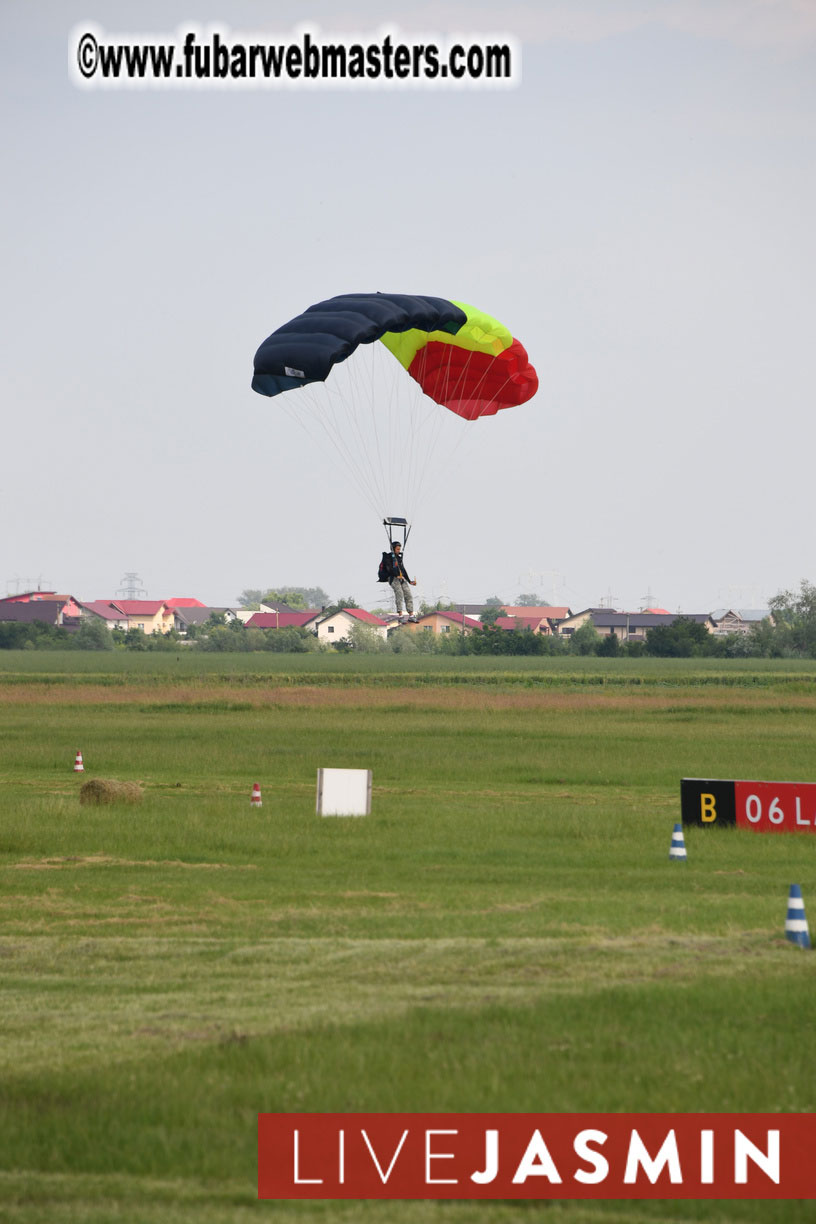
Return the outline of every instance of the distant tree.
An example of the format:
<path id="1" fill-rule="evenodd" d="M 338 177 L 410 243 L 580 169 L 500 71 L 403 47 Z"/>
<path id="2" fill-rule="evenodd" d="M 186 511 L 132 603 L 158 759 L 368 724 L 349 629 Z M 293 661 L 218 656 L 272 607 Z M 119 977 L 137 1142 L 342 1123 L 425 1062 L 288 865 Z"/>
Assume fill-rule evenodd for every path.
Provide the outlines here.
<path id="1" fill-rule="evenodd" d="M 40 621 L 22 623 L 10 622 L 0 625 L 0 644 L 2 648 L 47 650 L 60 649 L 70 645 L 70 640 L 73 635 L 67 629 Z"/>
<path id="2" fill-rule="evenodd" d="M 597 647 L 597 654 L 602 657 L 616 657 L 620 652 L 620 642 L 614 631 L 607 635 L 601 635 L 601 639 Z"/>
<path id="3" fill-rule="evenodd" d="M 100 618 L 83 616 L 77 629 L 73 635 L 71 644 L 74 648 L 82 650 L 102 650 L 109 651 L 115 648 L 111 632 L 105 623 Z"/>
<path id="4" fill-rule="evenodd" d="M 461 612 L 461 604 L 458 605 L 452 601 L 439 599 L 434 603 L 430 603 L 424 599 L 420 601 L 417 615 L 422 616 L 435 611 L 456 611 Z"/>
<path id="5" fill-rule="evenodd" d="M 226 625 L 214 625 L 208 632 L 206 637 L 202 636 L 197 642 L 196 648 L 208 652 L 228 652 L 232 653 L 248 651 L 253 643 L 249 633 L 239 635 L 230 631 Z"/>
<path id="6" fill-rule="evenodd" d="M 266 592 L 259 602 L 272 602 L 285 603 L 292 608 L 298 610 L 309 608 L 322 608 L 329 604 L 331 598 L 321 587 L 309 588 L 294 586 L 283 586 Z"/>
<path id="7" fill-rule="evenodd" d="M 40 621 L 35 621 L 32 625 L 28 625 L 27 646 L 30 641 L 34 649 L 42 650 L 61 649 L 70 645 L 70 640 L 74 633 L 61 626 L 57 626 Z"/>
<path id="8" fill-rule="evenodd" d="M 480 619 L 482 626 L 495 626 L 496 620 L 504 613 L 501 605 L 492 604 L 485 606 L 481 614 Z"/>
<path id="9" fill-rule="evenodd" d="M 290 588 L 279 588 L 268 591 L 261 600 L 262 603 L 282 603 L 287 605 L 294 610 L 302 610 L 306 608 L 306 601 L 303 595 L 297 590 Z"/>
<path id="10" fill-rule="evenodd" d="M 157 632 L 145 635 L 145 647 L 148 651 L 159 652 L 165 652 L 174 651 L 178 649 L 180 639 L 177 631 L 172 630 L 166 633 Z"/>
<path id="11" fill-rule="evenodd" d="M 760 657 L 763 652 L 759 647 L 753 631 L 747 633 L 734 632 L 723 635 L 712 635 L 706 653 L 715 657 L 724 658 L 741 658 Z"/>
<path id="12" fill-rule="evenodd" d="M 601 637 L 591 620 L 587 619 L 571 636 L 569 648 L 571 653 L 585 656 L 597 653 L 601 641 Z"/>
<path id="13" fill-rule="evenodd" d="M 243 608 L 257 610 L 264 596 L 264 591 L 261 589 L 248 589 L 241 592 L 238 598 L 238 605 Z"/>
<path id="14" fill-rule="evenodd" d="M 352 608 L 358 608 L 359 606 L 352 597 L 338 599 L 333 603 L 325 607 L 325 611 L 326 615 L 331 615 L 340 610 Z"/>
<path id="15" fill-rule="evenodd" d="M 775 634 L 779 647 L 784 653 L 808 657 L 816 657 L 816 586 L 803 579 L 798 591 L 788 590 L 780 592 L 769 601 L 769 607 L 775 622 Z"/>
<path id="16" fill-rule="evenodd" d="M 506 605 L 506 602 L 497 595 L 493 595 L 484 600 L 485 607 L 501 607 Z"/>
<path id="17" fill-rule="evenodd" d="M 544 637 L 527 629 L 507 631 L 490 626 L 474 631 L 466 638 L 468 653 L 498 655 L 540 655 L 548 652 Z"/>
<path id="18" fill-rule="evenodd" d="M 383 653 L 389 651 L 389 643 L 373 628 L 362 623 L 353 625 L 348 634 L 353 650 L 357 653 Z"/>
<path id="19" fill-rule="evenodd" d="M 428 638 L 436 638 L 434 633 L 424 633 L 397 632 L 390 635 L 388 641 L 390 650 L 395 654 L 415 654 L 419 652 L 421 642 Z"/>
<path id="20" fill-rule="evenodd" d="M 254 610 L 258 610 L 260 604 L 267 601 L 287 604 L 294 609 L 321 608 L 327 605 L 330 597 L 321 586 L 310 588 L 293 585 L 283 585 L 277 588 L 246 589 L 238 596 L 238 603 L 240 607 Z"/>
<path id="21" fill-rule="evenodd" d="M 548 655 L 563 655 L 568 653 L 569 647 L 567 638 L 557 634 L 538 634 L 539 638 L 542 644 L 542 653 Z"/>
<path id="22" fill-rule="evenodd" d="M 139 652 L 148 650 L 146 636 L 143 630 L 132 628 L 124 631 L 123 640 L 126 649 Z"/>
<path id="23" fill-rule="evenodd" d="M 439 634 L 422 630 L 421 634 L 413 634 L 415 638 L 420 639 L 420 647 L 424 646 L 424 639 L 435 639 L 435 653 L 450 655 L 463 655 L 472 653 L 469 642 L 469 635 L 456 630 L 452 627 L 450 632 Z"/>
<path id="24" fill-rule="evenodd" d="M 679 657 L 691 655 L 691 644 L 686 638 L 681 646 L 678 633 L 672 631 L 672 627 L 662 624 L 650 628 L 647 632 L 645 642 L 646 653 L 658 657 Z"/>
<path id="25" fill-rule="evenodd" d="M 739 635 L 747 637 L 750 649 L 749 653 L 756 657 L 780 657 L 784 652 L 784 644 L 776 626 L 772 624 L 770 618 L 764 618 L 760 623 L 752 625 L 748 635 Z"/>
<path id="26" fill-rule="evenodd" d="M 698 657 L 712 652 L 713 640 L 705 625 L 685 617 L 678 617 L 669 625 L 659 625 L 647 631 L 645 644 L 646 654 L 661 657 Z"/>
<path id="27" fill-rule="evenodd" d="M 407 638 L 414 644 L 417 652 L 423 654 L 435 654 L 440 652 L 446 639 L 455 636 L 459 641 L 463 640 L 461 634 L 440 635 L 430 630 L 423 629 L 418 632 L 408 632 L 393 634 L 394 639 Z"/>
<path id="28" fill-rule="evenodd" d="M 313 588 L 295 588 L 303 597 L 307 607 L 319 609 L 325 607 L 330 601 L 330 595 L 320 586 Z"/>
<path id="29" fill-rule="evenodd" d="M 536 593 L 526 593 L 518 596 L 516 602 L 516 606 L 524 606 L 528 607 L 537 606 L 542 606 L 542 598 Z"/>
<path id="30" fill-rule="evenodd" d="M 508 635 L 514 642 L 513 654 L 522 655 L 539 655 L 545 653 L 544 636 L 533 632 L 528 627 Z"/>
<path id="31" fill-rule="evenodd" d="M 0 649 L 9 649 L 14 650 L 24 648 L 28 635 L 29 626 L 25 624 L 16 622 L 5 622 L 0 624 Z"/>
<path id="32" fill-rule="evenodd" d="M 320 649 L 316 635 L 301 627 L 287 627 L 282 629 L 269 629 L 262 631 L 264 640 L 264 648 L 270 651 L 282 653 L 303 653 Z"/>

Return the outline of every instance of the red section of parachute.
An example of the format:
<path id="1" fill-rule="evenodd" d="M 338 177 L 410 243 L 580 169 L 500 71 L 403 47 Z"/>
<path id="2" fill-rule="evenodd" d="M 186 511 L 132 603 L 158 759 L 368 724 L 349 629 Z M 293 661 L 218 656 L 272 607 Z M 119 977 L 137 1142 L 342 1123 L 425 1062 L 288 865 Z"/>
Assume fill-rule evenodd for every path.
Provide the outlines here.
<path id="1" fill-rule="evenodd" d="M 493 415 L 500 409 L 521 404 L 530 399 L 538 390 L 538 378 L 521 343 L 514 339 L 511 345 L 496 356 L 460 348 L 455 345 L 432 341 L 418 351 L 408 370 L 427 395 L 467 420 L 474 420 L 486 415 Z"/>

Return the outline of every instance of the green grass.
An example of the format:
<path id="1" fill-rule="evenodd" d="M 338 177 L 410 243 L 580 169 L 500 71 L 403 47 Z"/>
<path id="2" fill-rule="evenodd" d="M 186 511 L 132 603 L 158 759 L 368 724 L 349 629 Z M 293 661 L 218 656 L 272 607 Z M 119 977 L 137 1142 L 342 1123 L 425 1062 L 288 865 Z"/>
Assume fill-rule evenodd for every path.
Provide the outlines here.
<path id="1" fill-rule="evenodd" d="M 65 658 L 28 653 L 0 682 L 0 1218 L 16 1222 L 206 1220 L 476 1222 L 533 1219 L 579 1224 L 629 1220 L 806 1221 L 812 1206 L 795 1203 L 293 1203 L 256 1203 L 255 1125 L 258 1111 L 391 1110 L 512 1111 L 816 1111 L 815 1060 L 808 1038 L 816 960 L 784 941 L 785 900 L 792 881 L 816 897 L 816 837 L 688 829 L 688 864 L 668 862 L 681 775 L 814 780 L 816 698 L 812 668 L 741 670 L 742 684 L 710 683 L 721 671 L 665 665 L 629 669 L 627 685 L 585 684 L 586 677 L 621 673 L 559 667 L 556 687 L 527 687 L 535 668 L 473 670 L 465 687 L 449 684 L 451 659 L 415 664 L 409 684 L 390 658 L 378 676 L 338 658 L 320 675 L 270 655 L 268 675 L 215 661 L 210 672 L 158 656 L 131 656 L 132 669 L 72 675 Z M 374 769 L 373 811 L 364 820 L 322 819 L 314 815 L 315 769 L 329 765 Z M 79 806 L 78 788 L 93 775 L 142 781 L 145 802 L 134 808 Z M 253 781 L 263 786 L 263 808 L 248 805 Z M 86 775 L 71 772 L 77 747 L 85 754 Z"/>
<path id="2" fill-rule="evenodd" d="M 79 684 L 90 681 L 130 684 L 150 679 L 164 682 L 169 678 L 182 678 L 185 682 L 229 678 L 250 683 L 276 678 L 280 681 L 355 684 L 499 683 L 562 684 L 680 685 L 687 683 L 761 686 L 799 684 L 811 689 L 816 682 L 816 660 L 738 659 L 604 659 L 596 657 L 560 656 L 556 657 L 427 655 L 307 653 L 296 655 L 258 652 L 220 655 L 195 652 L 180 646 L 178 651 L 158 652 L 0 651 L 0 685 L 37 679 L 52 684 Z"/>

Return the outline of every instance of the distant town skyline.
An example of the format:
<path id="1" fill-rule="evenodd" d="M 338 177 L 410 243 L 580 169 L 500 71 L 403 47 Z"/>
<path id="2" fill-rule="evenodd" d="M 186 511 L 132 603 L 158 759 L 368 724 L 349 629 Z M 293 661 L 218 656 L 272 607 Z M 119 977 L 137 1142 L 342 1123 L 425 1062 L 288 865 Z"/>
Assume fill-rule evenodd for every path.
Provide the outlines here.
<path id="1" fill-rule="evenodd" d="M 670 612 L 709 612 L 727 609 L 759 609 L 767 607 L 767 601 L 745 598 L 720 599 L 705 607 L 668 608 L 649 592 L 634 604 L 617 601 L 608 593 L 598 599 L 585 602 L 571 600 L 567 598 L 548 598 L 545 593 L 533 589 L 519 590 L 511 597 L 505 598 L 501 591 L 489 591 L 479 600 L 459 600 L 445 593 L 433 597 L 418 588 L 417 600 L 432 604 L 443 602 L 458 604 L 482 604 L 497 595 L 508 606 L 515 605 L 520 597 L 536 595 L 538 604 L 551 607 L 570 606 L 574 612 L 589 607 L 614 611 L 642 611 L 660 609 Z M 72 589 L 63 590 L 52 584 L 16 584 L 13 590 L 6 586 L 4 598 L 37 592 L 70 595 L 85 602 L 101 599 L 116 600 L 117 595 L 125 599 L 144 599 L 152 601 L 186 597 L 197 599 L 207 607 L 225 607 L 240 606 L 238 597 L 209 603 L 193 591 L 166 591 L 160 594 L 151 591 L 136 571 L 128 571 L 118 582 L 113 593 L 98 593 L 90 597 Z M 393 602 L 391 594 L 379 586 L 376 600 L 370 602 L 372 607 Z M 307 585 L 299 583 L 274 583 L 265 589 L 282 591 L 299 589 Z M 351 596 L 351 592 L 340 591 L 335 594 L 328 593 L 330 601 Z M 731 595 L 755 594 L 754 590 L 733 588 Z M 313 582 L 306 587 L 321 588 L 323 583 Z M 126 579 L 132 579 L 131 587 L 123 586 Z M 798 583 L 790 583 L 786 589 L 794 589 Z"/>

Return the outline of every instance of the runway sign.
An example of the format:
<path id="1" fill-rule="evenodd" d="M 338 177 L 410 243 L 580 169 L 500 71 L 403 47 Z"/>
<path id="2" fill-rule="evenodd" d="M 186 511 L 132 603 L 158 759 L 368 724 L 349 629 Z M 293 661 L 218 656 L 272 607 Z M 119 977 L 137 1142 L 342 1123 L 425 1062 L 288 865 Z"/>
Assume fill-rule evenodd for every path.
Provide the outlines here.
<path id="1" fill-rule="evenodd" d="M 685 778 L 681 782 L 681 817 L 684 825 L 710 826 L 734 826 L 761 832 L 799 832 L 816 831 L 816 783 L 775 782 Z"/>

